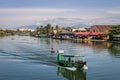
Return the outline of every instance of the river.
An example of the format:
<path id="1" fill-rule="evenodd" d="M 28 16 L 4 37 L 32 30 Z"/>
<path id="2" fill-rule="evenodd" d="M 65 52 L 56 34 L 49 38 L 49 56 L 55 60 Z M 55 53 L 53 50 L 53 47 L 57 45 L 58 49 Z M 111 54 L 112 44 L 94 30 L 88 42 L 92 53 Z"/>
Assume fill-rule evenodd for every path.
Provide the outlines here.
<path id="1" fill-rule="evenodd" d="M 7 36 L 9 37 L 4 37 L 0 38 L 0 80 L 120 80 L 120 75 L 119 77 L 120 71 L 120 44 L 116 43 L 100 42 L 80 42 L 65 40 L 53 40 L 49 38 L 36 38 L 28 36 Z M 73 71 L 67 70 L 63 68 L 58 66 L 56 61 L 57 53 L 51 53 L 50 50 L 52 46 L 56 52 L 58 49 L 62 49 L 68 54 L 76 54 L 85 55 L 87 62 L 88 69 L 84 71 Z"/>

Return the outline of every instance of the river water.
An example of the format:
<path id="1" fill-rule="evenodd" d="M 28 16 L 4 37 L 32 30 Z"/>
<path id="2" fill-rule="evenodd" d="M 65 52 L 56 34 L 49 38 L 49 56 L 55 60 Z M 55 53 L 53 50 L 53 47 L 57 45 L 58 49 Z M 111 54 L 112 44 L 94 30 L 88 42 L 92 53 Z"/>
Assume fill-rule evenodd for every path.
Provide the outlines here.
<path id="1" fill-rule="evenodd" d="M 120 55 L 120 44 L 116 43 L 100 42 L 80 42 L 64 40 L 53 40 L 49 38 L 37 38 L 26 36 L 8 36 L 10 37 L 6 37 L 0 38 L 0 80 L 120 80 Z M 68 54 L 76 54 L 85 55 L 87 62 L 88 70 L 82 71 L 73 71 L 67 70 L 63 68 L 58 66 L 57 63 L 56 59 L 57 53 L 54 53 L 54 54 L 50 52 L 51 47 L 53 47 L 56 52 L 58 49 L 62 49 Z"/>

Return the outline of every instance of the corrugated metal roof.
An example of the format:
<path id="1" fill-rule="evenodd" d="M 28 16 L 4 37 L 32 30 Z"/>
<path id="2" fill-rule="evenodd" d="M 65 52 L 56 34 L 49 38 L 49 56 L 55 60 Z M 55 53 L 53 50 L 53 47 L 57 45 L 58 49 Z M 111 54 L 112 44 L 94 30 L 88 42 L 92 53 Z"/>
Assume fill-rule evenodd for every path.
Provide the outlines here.
<path id="1" fill-rule="evenodd" d="M 111 27 L 114 25 L 96 25 L 92 26 L 95 27 L 101 32 L 106 32 L 104 31 L 108 30 L 106 31 L 111 30 Z"/>

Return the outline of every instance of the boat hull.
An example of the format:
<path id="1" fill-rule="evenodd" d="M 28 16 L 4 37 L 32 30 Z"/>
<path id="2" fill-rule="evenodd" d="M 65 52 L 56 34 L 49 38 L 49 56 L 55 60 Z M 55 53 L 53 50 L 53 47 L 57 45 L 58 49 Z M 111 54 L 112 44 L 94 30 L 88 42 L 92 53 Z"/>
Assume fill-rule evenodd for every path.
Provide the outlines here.
<path id="1" fill-rule="evenodd" d="M 85 64 L 86 66 L 86 62 L 70 62 L 60 61 L 57 63 L 61 66 L 66 67 L 74 67 L 78 69 L 82 69 L 84 66 Z"/>

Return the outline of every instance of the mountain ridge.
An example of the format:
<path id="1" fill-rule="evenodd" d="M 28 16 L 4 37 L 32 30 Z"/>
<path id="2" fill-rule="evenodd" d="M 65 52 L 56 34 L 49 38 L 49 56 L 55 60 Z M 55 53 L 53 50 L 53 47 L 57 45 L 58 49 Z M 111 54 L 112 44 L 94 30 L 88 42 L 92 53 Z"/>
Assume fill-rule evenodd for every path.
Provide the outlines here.
<path id="1" fill-rule="evenodd" d="M 48 24 L 50 24 L 55 27 L 57 25 L 61 27 L 90 27 L 90 24 L 86 23 L 84 20 L 76 18 L 56 18 L 54 19 L 50 19 L 42 21 L 40 21 L 36 24 L 23 26 L 17 27 L 20 28 L 26 28 L 35 29 L 40 26 L 43 25 L 44 26 Z"/>

